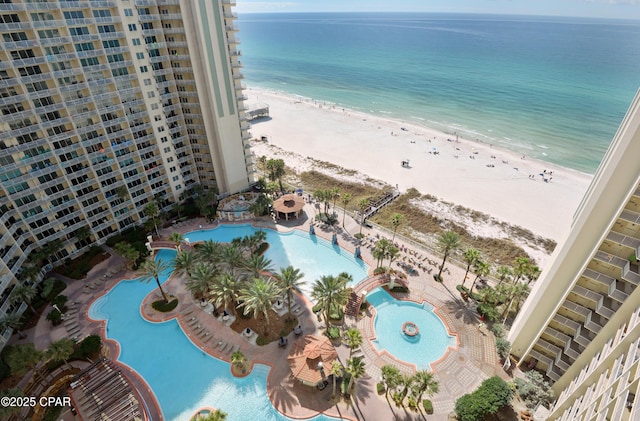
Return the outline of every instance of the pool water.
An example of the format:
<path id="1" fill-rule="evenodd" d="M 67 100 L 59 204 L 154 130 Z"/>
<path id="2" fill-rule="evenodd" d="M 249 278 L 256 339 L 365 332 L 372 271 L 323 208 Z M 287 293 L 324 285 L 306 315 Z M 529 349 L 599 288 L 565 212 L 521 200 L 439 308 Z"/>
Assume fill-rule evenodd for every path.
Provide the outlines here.
<path id="1" fill-rule="evenodd" d="M 207 354 L 194 345 L 184 333 L 175 319 L 162 323 L 153 323 L 146 320 L 140 315 L 140 305 L 146 295 L 157 287 L 155 282 L 144 283 L 136 280 L 122 280 L 104 296 L 96 300 L 89 309 L 89 318 L 106 321 L 106 336 L 118 342 L 121 350 L 118 360 L 133 369 L 148 383 L 156 397 L 167 421 L 185 421 L 202 407 L 219 408 L 227 413 L 229 421 L 260 420 L 292 420 L 278 412 L 272 405 L 266 393 L 266 388 L 269 366 L 256 365 L 249 376 L 239 379 L 230 375 L 230 365 Z M 272 260 L 275 270 L 290 264 L 304 272 L 309 292 L 311 283 L 323 275 L 336 274 L 345 271 L 353 275 L 354 283 L 366 277 L 368 266 L 338 247 L 324 240 L 297 232 L 282 234 L 266 229 L 269 246 L 266 257 Z M 193 241 L 212 238 L 217 241 L 225 242 L 237 237 L 254 234 L 256 229 L 248 225 L 224 226 L 211 230 L 193 232 L 184 236 Z M 155 258 L 170 262 L 175 256 L 175 250 L 160 250 Z M 331 421 L 336 419 L 321 414 L 311 419 L 315 421 Z M 162 274 L 161 283 L 168 279 L 170 270 Z"/>
<path id="2" fill-rule="evenodd" d="M 441 358 L 445 353 L 448 347 L 456 347 L 456 338 L 448 333 L 442 321 L 433 311 L 434 307 L 426 302 L 419 304 L 411 301 L 397 300 L 382 288 L 377 288 L 367 295 L 366 300 L 377 309 L 374 324 L 376 339 L 372 342 L 379 352 L 385 350 L 398 359 L 415 365 L 419 369 L 431 370 L 430 364 Z M 418 327 L 419 333 L 415 336 L 405 335 L 402 331 L 402 327 L 405 322 L 412 322 Z"/>
<path id="3" fill-rule="evenodd" d="M 360 259 L 356 259 L 353 254 L 322 238 L 297 230 L 286 233 L 280 233 L 270 229 L 263 229 L 267 234 L 267 240 L 269 247 L 264 256 L 271 260 L 273 269 L 277 272 L 281 269 L 290 265 L 301 270 L 304 274 L 302 291 L 309 298 L 313 283 L 322 276 L 335 275 L 346 272 L 352 276 L 353 281 L 350 285 L 354 285 L 367 277 L 369 266 Z M 220 242 L 230 242 L 235 238 L 253 235 L 258 229 L 248 224 L 241 225 L 222 225 L 214 229 L 194 231 L 183 236 L 193 242 L 211 239 Z"/>

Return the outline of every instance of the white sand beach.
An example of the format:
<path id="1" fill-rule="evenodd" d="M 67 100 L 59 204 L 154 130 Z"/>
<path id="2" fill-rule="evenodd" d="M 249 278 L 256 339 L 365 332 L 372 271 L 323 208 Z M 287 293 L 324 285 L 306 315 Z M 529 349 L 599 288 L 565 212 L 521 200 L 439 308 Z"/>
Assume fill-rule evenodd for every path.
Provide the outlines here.
<path id="1" fill-rule="evenodd" d="M 253 122 L 251 131 L 254 137 L 268 136 L 268 143 L 302 156 L 329 162 L 385 182 L 403 191 L 412 187 L 423 193 L 491 215 L 497 219 L 526 228 L 538 235 L 559 241 L 569 228 L 572 216 L 592 179 L 591 175 L 539 161 L 487 144 L 460 138 L 411 123 L 381 118 L 336 107 L 313 100 L 255 88 L 245 90 L 248 99 L 247 104 L 265 103 L 269 105 L 270 118 Z M 257 156 L 268 155 L 267 148 L 256 143 L 255 152 Z M 297 168 L 295 154 L 284 161 L 289 167 Z M 403 160 L 409 160 L 409 166 L 400 165 Z"/>

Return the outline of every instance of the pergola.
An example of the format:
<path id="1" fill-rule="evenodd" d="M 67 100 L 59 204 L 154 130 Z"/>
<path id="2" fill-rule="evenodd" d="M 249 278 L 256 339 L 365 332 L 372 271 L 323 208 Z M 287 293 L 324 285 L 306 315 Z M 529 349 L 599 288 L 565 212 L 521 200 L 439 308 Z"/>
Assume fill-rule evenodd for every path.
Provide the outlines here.
<path id="1" fill-rule="evenodd" d="M 292 219 L 298 218 L 302 212 L 305 204 L 303 197 L 293 194 L 286 194 L 275 200 L 273 204 L 273 208 L 276 213 L 277 211 L 277 217 L 287 220 Z"/>
<path id="2" fill-rule="evenodd" d="M 305 385 L 316 386 L 320 383 L 327 377 L 326 373 L 330 371 L 333 363 L 338 357 L 337 352 L 328 338 L 312 335 L 308 335 L 296 342 L 289 353 L 288 360 L 293 376 Z"/>

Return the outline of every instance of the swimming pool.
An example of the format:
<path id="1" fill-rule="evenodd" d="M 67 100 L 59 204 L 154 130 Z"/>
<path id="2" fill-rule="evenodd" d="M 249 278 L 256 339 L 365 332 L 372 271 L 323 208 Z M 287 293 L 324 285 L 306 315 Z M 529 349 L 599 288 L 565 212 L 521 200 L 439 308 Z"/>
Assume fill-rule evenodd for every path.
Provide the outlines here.
<path id="1" fill-rule="evenodd" d="M 434 307 L 428 303 L 424 302 L 420 304 L 411 301 L 397 300 L 382 288 L 377 288 L 367 295 L 366 300 L 377 309 L 374 324 L 376 339 L 372 342 L 379 352 L 385 350 L 400 360 L 415 364 L 417 368 L 430 370 L 430 363 L 438 360 L 444 355 L 448 347 L 455 347 L 457 342 L 454 336 L 449 335 L 441 319 L 433 312 Z M 401 332 L 404 322 L 412 322 L 418 327 L 419 333 L 415 336 L 409 336 Z"/>
<path id="2" fill-rule="evenodd" d="M 96 300 L 89 309 L 89 318 L 106 321 L 106 336 L 118 342 L 121 350 L 118 360 L 135 370 L 151 387 L 161 407 L 166 420 L 177 421 L 187 420 L 201 407 L 219 408 L 228 413 L 228 420 L 291 420 L 278 412 L 272 405 L 266 393 L 266 388 L 269 366 L 256 364 L 249 377 L 235 378 L 230 373 L 230 365 L 205 353 L 193 344 L 183 332 L 175 319 L 162 323 L 153 323 L 146 320 L 140 315 L 140 305 L 145 296 L 156 288 L 155 282 L 143 283 L 136 280 L 122 280 L 105 295 Z M 305 273 L 306 291 L 310 291 L 310 284 L 322 275 L 339 273 L 345 271 L 353 275 L 354 283 L 366 277 L 368 266 L 340 248 L 322 239 L 297 231 L 285 234 L 265 229 L 270 246 L 265 256 L 272 260 L 275 271 L 291 264 Z M 252 234 L 258 230 L 249 225 L 223 226 L 210 230 L 192 232 L 186 235 L 191 241 L 210 239 L 225 242 L 234 238 Z M 160 250 L 155 258 L 170 261 L 175 257 L 175 250 Z M 312 421 L 334 421 L 330 416 L 318 415 Z M 166 271 L 161 278 L 162 283 L 169 277 L 171 271 Z"/>
<path id="3" fill-rule="evenodd" d="M 297 230 L 286 233 L 282 233 L 269 229 L 263 229 L 266 233 L 269 246 L 265 254 L 266 258 L 271 260 L 273 268 L 276 272 L 290 265 L 301 270 L 304 274 L 303 280 L 305 285 L 301 288 L 305 295 L 310 296 L 312 284 L 322 276 L 329 275 L 337 275 L 343 272 L 349 273 L 353 278 L 352 286 L 367 277 L 369 266 L 360 259 L 356 259 L 353 254 L 336 245 L 322 238 Z M 184 237 L 194 242 L 212 239 L 219 242 L 229 242 L 235 238 L 253 235 L 258 229 L 248 224 L 241 225 L 222 225 L 214 229 L 194 231 L 185 234 Z"/>

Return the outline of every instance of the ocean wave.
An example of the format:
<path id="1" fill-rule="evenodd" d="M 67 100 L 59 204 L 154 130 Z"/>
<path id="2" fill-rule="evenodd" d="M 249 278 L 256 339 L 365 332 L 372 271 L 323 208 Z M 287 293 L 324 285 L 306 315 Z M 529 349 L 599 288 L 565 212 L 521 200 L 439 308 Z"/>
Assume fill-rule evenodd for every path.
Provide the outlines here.
<path id="1" fill-rule="evenodd" d="M 425 121 L 425 119 L 421 117 L 414 116 L 410 116 L 410 118 L 421 121 Z"/>
<path id="2" fill-rule="evenodd" d="M 549 149 L 549 147 L 545 145 L 541 145 L 537 144 L 538 145 L 534 145 L 542 149 Z"/>

